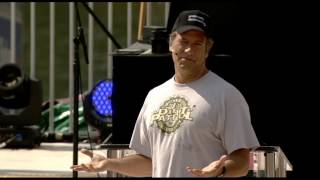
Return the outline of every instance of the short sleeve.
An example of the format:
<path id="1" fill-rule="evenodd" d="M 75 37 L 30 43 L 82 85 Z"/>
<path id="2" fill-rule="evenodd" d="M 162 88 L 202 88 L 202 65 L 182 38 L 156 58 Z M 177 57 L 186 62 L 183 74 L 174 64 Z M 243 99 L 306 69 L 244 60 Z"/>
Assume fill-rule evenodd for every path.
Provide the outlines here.
<path id="1" fill-rule="evenodd" d="M 234 151 L 241 148 L 246 148 L 248 149 L 259 146 L 259 143 L 253 128 L 251 121 L 249 107 L 245 99 L 241 93 L 235 87 L 231 86 L 231 87 L 227 89 L 226 96 L 225 95 L 224 114 L 225 120 L 223 125 L 222 138 L 223 143 L 228 153 L 229 154 Z"/>
<path id="2" fill-rule="evenodd" d="M 147 97 L 141 109 L 136 122 L 135 125 L 131 139 L 129 147 L 134 150 L 139 154 L 141 154 L 151 158 L 151 149 L 150 142 L 148 136 L 147 130 L 147 126 L 144 115 L 146 107 L 147 107 L 147 99 L 148 99 Z"/>

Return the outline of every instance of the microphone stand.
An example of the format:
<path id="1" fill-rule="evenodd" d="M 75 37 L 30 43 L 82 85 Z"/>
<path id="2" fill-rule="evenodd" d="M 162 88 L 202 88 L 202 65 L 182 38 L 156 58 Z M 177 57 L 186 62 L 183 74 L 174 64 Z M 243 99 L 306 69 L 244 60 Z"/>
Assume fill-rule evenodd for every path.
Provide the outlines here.
<path id="1" fill-rule="evenodd" d="M 80 77 L 80 65 L 79 44 L 81 44 L 82 45 L 85 57 L 86 64 L 89 64 L 88 60 L 87 49 L 86 43 L 84 37 L 83 28 L 81 22 L 78 6 L 77 2 L 75 2 L 76 16 L 77 22 L 76 20 L 77 28 L 77 32 L 76 36 L 73 40 L 74 44 L 74 61 L 73 65 L 74 81 L 74 107 L 73 112 L 74 110 L 73 133 L 73 165 L 77 165 L 78 163 L 78 126 L 79 108 L 78 110 L 79 104 L 79 97 Z M 73 171 L 73 178 L 77 178 L 78 177 L 78 173 L 77 171 Z"/>
<path id="2" fill-rule="evenodd" d="M 73 112 L 74 110 L 73 133 L 73 165 L 77 165 L 78 163 L 78 122 L 79 112 L 78 107 L 79 99 L 80 74 L 79 45 L 81 43 L 84 53 L 86 64 L 89 64 L 87 50 L 87 48 L 84 36 L 83 29 L 81 22 L 79 10 L 77 1 L 76 3 L 75 1 L 76 16 L 77 20 L 77 34 L 75 38 L 73 39 L 74 45 L 74 61 L 73 65 L 74 81 L 74 107 Z M 118 49 L 122 49 L 120 45 L 111 34 L 91 9 L 85 2 L 81 2 L 87 10 L 93 17 L 94 19 L 111 40 Z M 73 178 L 77 178 L 78 177 L 78 173 L 77 171 L 73 171 Z"/>

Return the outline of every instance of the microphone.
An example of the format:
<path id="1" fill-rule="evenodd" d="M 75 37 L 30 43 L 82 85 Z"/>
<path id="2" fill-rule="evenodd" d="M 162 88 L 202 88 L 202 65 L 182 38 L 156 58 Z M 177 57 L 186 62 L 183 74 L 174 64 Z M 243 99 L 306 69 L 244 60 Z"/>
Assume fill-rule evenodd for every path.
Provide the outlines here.
<path id="1" fill-rule="evenodd" d="M 169 50 L 171 52 L 175 54 L 176 55 L 178 55 L 178 53 L 170 47 Z"/>

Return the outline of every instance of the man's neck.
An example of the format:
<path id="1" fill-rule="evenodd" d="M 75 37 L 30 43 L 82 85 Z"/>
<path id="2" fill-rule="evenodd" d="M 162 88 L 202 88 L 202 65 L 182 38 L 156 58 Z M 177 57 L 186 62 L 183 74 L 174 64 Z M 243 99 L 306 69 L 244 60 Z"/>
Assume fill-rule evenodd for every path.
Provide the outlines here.
<path id="1" fill-rule="evenodd" d="M 205 69 L 202 69 L 198 71 L 191 71 L 193 72 L 187 71 L 177 71 L 176 69 L 175 73 L 175 77 L 174 77 L 176 82 L 179 83 L 183 84 L 192 82 L 193 81 L 197 80 L 204 76 L 209 71 L 206 67 Z"/>

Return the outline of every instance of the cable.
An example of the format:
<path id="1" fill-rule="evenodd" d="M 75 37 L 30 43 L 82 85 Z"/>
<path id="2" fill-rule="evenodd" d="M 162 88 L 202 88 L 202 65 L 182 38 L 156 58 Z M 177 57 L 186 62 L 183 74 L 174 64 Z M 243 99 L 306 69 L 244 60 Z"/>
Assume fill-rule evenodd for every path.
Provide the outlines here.
<path id="1" fill-rule="evenodd" d="M 79 84 L 79 88 L 82 104 L 84 105 L 84 100 L 82 86 L 82 82 L 81 73 L 80 69 L 81 69 L 79 66 L 79 77 L 80 79 Z M 86 128 L 87 130 L 87 134 L 90 147 L 90 149 L 92 152 L 93 153 L 94 153 L 93 150 L 92 140 L 91 139 L 89 129 L 89 124 L 87 124 L 87 128 Z M 101 178 L 100 174 L 97 172 L 97 177 Z M 84 108 L 84 106 L 82 107 Z"/>
<path id="2" fill-rule="evenodd" d="M 12 135 L 14 136 L 10 137 L 6 140 L 0 144 L 0 148 L 4 148 L 5 147 L 16 138 L 16 135 Z"/>

